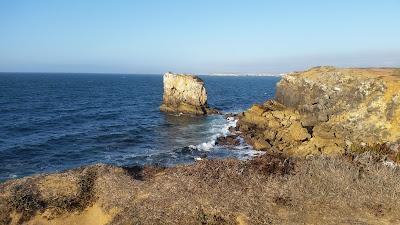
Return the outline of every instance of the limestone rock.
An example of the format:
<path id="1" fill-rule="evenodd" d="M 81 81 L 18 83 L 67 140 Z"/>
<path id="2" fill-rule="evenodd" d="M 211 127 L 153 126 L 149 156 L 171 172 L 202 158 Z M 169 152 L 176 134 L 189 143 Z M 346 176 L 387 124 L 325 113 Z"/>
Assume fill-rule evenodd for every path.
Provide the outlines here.
<path id="1" fill-rule="evenodd" d="M 207 93 L 203 81 L 199 78 L 197 76 L 185 74 L 177 74 L 166 72 L 163 77 L 164 90 L 163 95 L 163 102 L 160 108 L 161 111 L 166 112 L 179 113 L 201 115 L 209 114 L 213 114 L 217 113 L 217 110 L 209 108 L 207 102 Z"/>
<path id="2" fill-rule="evenodd" d="M 278 102 L 301 112 L 304 123 L 309 126 L 318 126 L 322 124 L 333 134 L 346 134 L 346 136 L 351 136 L 352 141 L 360 142 L 365 141 L 369 143 L 376 142 L 393 142 L 399 140 L 400 136 L 400 125 L 399 127 L 400 110 L 399 103 L 395 104 L 400 88 L 400 69 L 385 69 L 379 68 L 373 69 L 340 69 L 332 67 L 316 67 L 304 72 L 299 72 L 286 75 L 277 85 L 276 98 Z"/>
<path id="3" fill-rule="evenodd" d="M 288 128 L 289 134 L 290 134 L 292 139 L 296 141 L 303 141 L 310 138 L 311 137 L 310 135 L 304 127 L 303 128 L 299 122 L 298 122 L 293 124 Z"/>
<path id="4" fill-rule="evenodd" d="M 262 150 L 267 150 L 272 147 L 271 146 L 268 142 L 261 138 L 260 139 L 256 139 L 252 141 L 254 142 L 252 143 L 255 149 Z"/>
<path id="5" fill-rule="evenodd" d="M 365 143 L 369 145 L 376 143 L 395 143 L 400 142 L 400 69 L 340 69 L 332 67 L 317 67 L 303 72 L 296 72 L 285 75 L 277 85 L 276 100 L 269 100 L 261 105 L 256 104 L 239 116 L 238 126 L 243 135 L 247 137 L 246 141 L 256 149 L 285 152 L 292 155 L 305 156 L 312 154 L 324 154 L 334 156 L 344 154 L 349 147 L 348 143 Z M 259 145 L 259 141 L 268 140 L 268 145 Z"/>

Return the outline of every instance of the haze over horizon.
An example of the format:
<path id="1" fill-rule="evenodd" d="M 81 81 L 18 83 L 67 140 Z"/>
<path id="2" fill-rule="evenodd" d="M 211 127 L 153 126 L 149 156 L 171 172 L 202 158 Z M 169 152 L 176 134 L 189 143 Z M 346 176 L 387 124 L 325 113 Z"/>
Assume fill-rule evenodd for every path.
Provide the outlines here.
<path id="1" fill-rule="evenodd" d="M 344 67 L 400 67 L 400 1 L 396 0 L 375 1 L 371 0 L 363 1 L 359 0 L 324 2 L 314 0 L 298 1 L 264 1 L 260 0 L 248 2 L 223 0 L 219 1 L 140 1 L 67 1 L 0 1 L 0 72 L 69 72 L 134 73 L 158 74 L 167 71 L 199 73 L 281 73 L 296 70 L 301 70 L 320 65 L 330 65 Z"/>

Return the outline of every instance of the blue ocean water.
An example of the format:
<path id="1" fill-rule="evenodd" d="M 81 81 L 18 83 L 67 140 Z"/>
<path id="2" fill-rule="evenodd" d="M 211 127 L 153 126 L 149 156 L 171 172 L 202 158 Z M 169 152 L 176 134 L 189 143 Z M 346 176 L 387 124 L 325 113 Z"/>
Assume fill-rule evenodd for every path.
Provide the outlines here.
<path id="1" fill-rule="evenodd" d="M 163 89 L 161 75 L 76 74 L 19 74 L 4 73 L 0 75 L 0 181 L 40 173 L 57 171 L 95 163 L 107 163 L 118 165 L 158 164 L 166 166 L 192 162 L 198 157 L 216 158 L 225 157 L 246 157 L 251 155 L 252 151 L 246 147 L 232 150 L 211 145 L 217 136 L 223 134 L 231 123 L 222 116 L 194 117 L 170 115 L 159 112 Z M 256 102 L 262 102 L 274 95 L 277 77 L 228 77 L 200 76 L 205 82 L 208 93 L 209 105 L 219 108 L 224 112 L 242 112 Z"/>

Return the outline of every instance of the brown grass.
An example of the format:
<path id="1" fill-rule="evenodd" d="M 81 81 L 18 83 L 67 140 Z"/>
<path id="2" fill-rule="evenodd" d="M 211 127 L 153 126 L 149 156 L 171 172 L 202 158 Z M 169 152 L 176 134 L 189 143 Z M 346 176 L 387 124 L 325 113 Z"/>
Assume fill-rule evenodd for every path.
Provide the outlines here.
<path id="1" fill-rule="evenodd" d="M 367 152 L 372 153 L 383 156 L 383 155 L 387 155 L 391 153 L 390 147 L 388 145 L 380 143 L 375 143 L 377 144 L 367 144 L 364 146 L 356 144 L 351 145 L 350 150 L 351 152 L 359 154 L 365 153 Z"/>
<path id="2" fill-rule="evenodd" d="M 400 171 L 396 168 L 391 168 L 370 160 L 367 155 L 350 160 L 343 158 L 330 158 L 316 157 L 305 160 L 288 158 L 281 155 L 266 155 L 251 161 L 242 161 L 231 159 L 202 161 L 193 165 L 170 168 L 121 168 L 103 165 L 97 165 L 78 171 L 63 173 L 77 177 L 92 171 L 97 176 L 88 176 L 94 178 L 83 182 L 91 185 L 80 185 L 80 190 L 85 190 L 89 197 L 82 197 L 86 203 L 78 207 L 68 203 L 54 221 L 64 215 L 75 216 L 66 208 L 71 207 L 72 212 L 79 212 L 94 202 L 104 210 L 107 215 L 113 215 L 109 224 L 400 224 L 400 215 L 396 212 L 400 205 Z M 44 206 L 45 210 L 58 204 L 49 203 L 48 198 L 40 200 L 44 193 L 36 193 L 37 188 L 31 188 L 26 180 L 8 181 L 0 187 L 0 196 L 7 200 L 20 198 L 12 205 L 0 203 L 0 212 L 12 213 L 10 211 L 26 207 L 41 213 Z M 20 185 L 24 197 L 16 192 L 7 192 L 18 185 Z M 33 184 L 38 183 L 44 176 L 32 180 Z M 0 220 L 4 224 L 8 224 L 7 218 L 4 220 Z"/>
<path id="3" fill-rule="evenodd" d="M 396 163 L 400 163 L 400 149 L 393 149 L 390 145 L 383 143 L 377 143 L 373 144 L 367 144 L 363 146 L 361 145 L 355 144 L 351 145 L 349 149 L 351 154 L 355 154 L 356 156 L 361 154 L 365 154 L 367 153 L 372 155 L 373 156 L 377 157 L 378 160 L 384 160 L 388 159 L 393 161 Z"/>
<path id="4" fill-rule="evenodd" d="M 95 199 L 95 194 L 93 190 L 93 186 L 96 178 L 96 173 L 93 169 L 87 168 L 89 169 L 78 170 L 74 171 L 78 173 L 77 192 L 70 195 L 53 195 L 49 197 L 44 197 L 42 192 L 39 190 L 38 186 L 43 177 L 28 178 L 23 182 L 12 185 L 8 188 L 9 194 L 9 198 L 5 198 L 4 203 L 0 206 L 2 212 L 0 216 L 0 224 L 8 224 L 10 221 L 10 214 L 14 212 L 19 214 L 17 223 L 20 224 L 29 220 L 38 213 L 42 213 L 47 209 L 52 209 L 52 217 L 63 214 L 66 212 L 81 211 L 87 208 Z M 46 192 L 50 192 L 54 190 L 43 190 Z"/>

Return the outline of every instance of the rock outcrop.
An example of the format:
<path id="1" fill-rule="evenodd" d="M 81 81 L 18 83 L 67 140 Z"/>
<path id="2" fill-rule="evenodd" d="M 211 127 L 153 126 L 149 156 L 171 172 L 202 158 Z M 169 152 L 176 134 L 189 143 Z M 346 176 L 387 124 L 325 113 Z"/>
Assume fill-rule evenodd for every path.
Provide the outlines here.
<path id="1" fill-rule="evenodd" d="M 396 144 L 400 139 L 400 69 L 340 69 L 332 67 L 317 67 L 304 72 L 298 72 L 285 75 L 277 85 L 276 100 L 270 100 L 261 105 L 255 105 L 240 116 L 239 129 L 244 133 L 245 139 L 257 149 L 284 152 L 297 155 L 306 155 L 322 153 L 329 155 L 340 155 L 357 146 L 371 146 L 384 143 Z"/>
<path id="2" fill-rule="evenodd" d="M 160 108 L 161 111 L 166 112 L 179 113 L 201 115 L 209 114 L 213 114 L 217 113 L 217 110 L 209 108 L 207 102 L 207 93 L 205 88 L 204 83 L 199 77 L 193 75 L 183 74 L 176 74 L 168 72 L 164 74 L 163 81 L 164 87 L 163 98 L 163 102 Z"/>

